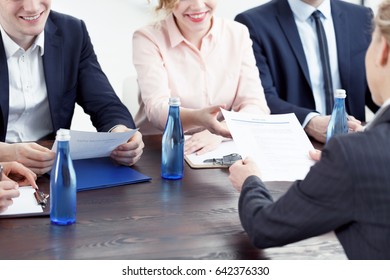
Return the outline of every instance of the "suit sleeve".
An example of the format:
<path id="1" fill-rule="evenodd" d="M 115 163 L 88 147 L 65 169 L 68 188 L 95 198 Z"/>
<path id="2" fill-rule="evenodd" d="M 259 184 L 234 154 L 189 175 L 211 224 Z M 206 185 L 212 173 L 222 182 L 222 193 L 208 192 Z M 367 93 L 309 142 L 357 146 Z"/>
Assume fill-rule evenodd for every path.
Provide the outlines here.
<path id="1" fill-rule="evenodd" d="M 102 131 L 106 132 L 116 125 L 121 124 L 125 125 L 130 128 L 135 128 L 134 122 L 130 113 L 124 104 L 119 99 L 106 76 L 103 72 L 99 64 L 84 22 L 81 21 L 81 28 L 83 33 L 82 46 L 80 57 L 77 91 L 77 103 L 83 108 L 84 112 L 90 115 L 92 123 L 96 127 L 98 131 Z"/>
<path id="2" fill-rule="evenodd" d="M 266 55 L 260 38 L 258 34 L 260 33 L 258 24 L 250 17 L 243 13 L 236 16 L 235 20 L 247 26 L 253 43 L 253 49 L 256 61 L 256 64 L 259 70 L 261 82 L 264 89 L 264 92 L 267 102 L 272 114 L 295 113 L 297 117 L 301 124 L 303 123 L 307 115 L 314 111 L 309 109 L 297 106 L 284 100 L 280 98 L 270 69 L 269 60 Z"/>
<path id="3" fill-rule="evenodd" d="M 239 201 L 239 212 L 241 223 L 255 246 L 261 248 L 280 246 L 332 231 L 351 221 L 353 217 L 354 202 L 353 179 L 349 176 L 348 165 L 343 150 L 337 140 L 332 139 L 324 150 L 321 161 L 314 165 L 303 181 L 296 181 L 282 197 L 274 203 L 271 196 L 262 181 L 256 176 L 248 177 L 244 184 Z"/>

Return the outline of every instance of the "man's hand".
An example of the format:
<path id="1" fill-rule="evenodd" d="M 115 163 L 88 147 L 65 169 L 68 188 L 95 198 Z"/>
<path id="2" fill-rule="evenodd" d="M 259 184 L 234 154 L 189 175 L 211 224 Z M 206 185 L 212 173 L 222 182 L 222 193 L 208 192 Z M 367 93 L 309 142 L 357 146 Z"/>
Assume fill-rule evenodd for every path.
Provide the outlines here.
<path id="1" fill-rule="evenodd" d="M 111 154 L 111 158 L 115 160 L 117 163 L 128 166 L 132 166 L 140 159 L 143 152 L 144 144 L 142 140 L 142 135 L 138 130 L 128 142 L 117 147 Z M 131 129 L 121 125 L 112 130 L 112 132 L 123 132 L 128 131 Z"/>
<path id="2" fill-rule="evenodd" d="M 308 123 L 304 129 L 308 135 L 312 137 L 316 140 L 322 143 L 326 143 L 326 136 L 328 125 L 330 120 L 330 116 L 314 116 Z M 348 116 L 348 122 L 347 120 L 348 127 L 350 132 L 354 132 L 363 131 L 363 127 L 361 124 L 361 122 L 352 116 Z"/>
<path id="3" fill-rule="evenodd" d="M 237 161 L 229 168 L 230 176 L 229 174 L 229 179 L 236 190 L 240 192 L 242 188 L 244 182 L 249 176 L 254 175 L 259 177 L 260 178 L 261 177 L 261 173 L 256 164 L 251 158 L 247 157 L 246 159 L 242 161 L 242 160 Z"/>
<path id="4" fill-rule="evenodd" d="M 314 116 L 308 123 L 304 129 L 308 135 L 312 137 L 316 140 L 322 143 L 326 143 L 326 138 L 327 128 L 330 120 L 330 116 Z"/>
<path id="5" fill-rule="evenodd" d="M 2 155 L 2 160 L 6 162 L 12 161 L 16 161 L 22 164 L 26 167 L 30 169 L 35 173 L 39 175 L 43 174 L 47 172 L 51 169 L 54 162 L 55 156 L 54 152 L 38 144 L 34 143 L 16 143 L 12 144 L 2 143 L 0 146 L 0 151 Z"/>

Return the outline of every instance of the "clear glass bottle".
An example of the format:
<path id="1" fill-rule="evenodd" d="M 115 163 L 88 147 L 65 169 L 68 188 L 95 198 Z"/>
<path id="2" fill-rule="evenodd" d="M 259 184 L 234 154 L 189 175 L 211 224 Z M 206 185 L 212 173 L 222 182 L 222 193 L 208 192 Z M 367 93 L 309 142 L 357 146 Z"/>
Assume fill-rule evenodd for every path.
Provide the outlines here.
<path id="1" fill-rule="evenodd" d="M 181 121 L 180 116 L 180 98 L 176 97 L 171 97 L 169 100 L 169 112 L 164 132 L 162 138 L 162 151 L 161 174 L 162 178 L 175 180 L 176 179 L 180 179 L 183 177 L 184 169 L 184 135 Z"/>
<path id="2" fill-rule="evenodd" d="M 50 182 L 50 219 L 53 224 L 62 225 L 67 225 L 75 223 L 76 219 L 76 177 L 75 172 L 70 154 L 69 142 L 70 138 L 70 130 L 59 129 L 56 136 L 57 144 L 57 151 L 53 167 L 51 171 Z"/>
<path id="3" fill-rule="evenodd" d="M 337 89 L 334 94 L 334 105 L 330 121 L 328 125 L 327 132 L 326 142 L 328 142 L 330 138 L 336 135 L 349 133 L 348 132 L 347 116 L 345 106 L 346 91 L 342 89 Z"/>

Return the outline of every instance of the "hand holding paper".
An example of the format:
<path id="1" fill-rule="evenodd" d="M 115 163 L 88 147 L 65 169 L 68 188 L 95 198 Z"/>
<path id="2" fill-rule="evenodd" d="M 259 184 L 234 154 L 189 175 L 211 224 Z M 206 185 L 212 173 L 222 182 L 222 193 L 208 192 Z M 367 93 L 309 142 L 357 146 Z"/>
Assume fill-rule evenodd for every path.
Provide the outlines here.
<path id="1" fill-rule="evenodd" d="M 309 151 L 314 149 L 311 143 L 294 114 L 273 115 L 259 116 L 222 110 L 224 116 L 235 143 L 243 159 L 250 155 L 260 168 L 262 181 L 293 181 L 304 178 L 308 172 L 314 161 L 309 158 Z"/>
<path id="2" fill-rule="evenodd" d="M 70 133 L 71 137 L 70 142 L 71 157 L 73 160 L 91 158 L 105 157 L 109 157 L 112 151 L 120 145 L 127 142 L 138 130 L 131 130 L 124 132 L 117 133 L 99 132 L 88 132 L 71 130 Z M 57 143 L 55 142 L 53 146 L 52 150 L 56 151 Z"/>

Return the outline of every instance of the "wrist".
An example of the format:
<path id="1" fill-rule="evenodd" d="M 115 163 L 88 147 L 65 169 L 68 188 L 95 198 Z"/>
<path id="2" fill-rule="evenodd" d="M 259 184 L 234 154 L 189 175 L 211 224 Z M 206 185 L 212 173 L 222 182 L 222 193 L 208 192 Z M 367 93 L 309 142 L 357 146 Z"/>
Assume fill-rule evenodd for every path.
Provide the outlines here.
<path id="1" fill-rule="evenodd" d="M 11 144 L 2 142 L 0 143 L 0 147 L 1 161 L 4 162 L 15 161 L 16 159 L 14 148 L 15 144 Z"/>

